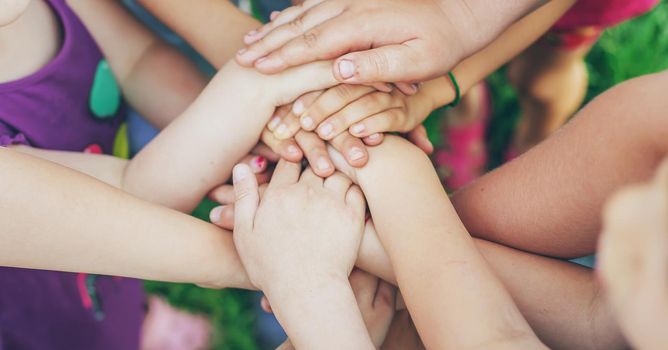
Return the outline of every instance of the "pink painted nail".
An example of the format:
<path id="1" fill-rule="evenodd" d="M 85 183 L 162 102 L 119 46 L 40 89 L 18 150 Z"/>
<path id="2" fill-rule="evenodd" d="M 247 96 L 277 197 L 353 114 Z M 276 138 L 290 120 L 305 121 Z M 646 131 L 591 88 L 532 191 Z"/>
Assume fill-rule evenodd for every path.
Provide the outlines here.
<path id="1" fill-rule="evenodd" d="M 258 173 L 259 172 L 260 172 L 265 169 L 264 168 L 266 164 L 266 159 L 262 156 L 257 156 L 252 160 L 251 164 L 253 168 L 254 172 Z"/>
<path id="2" fill-rule="evenodd" d="M 351 61 L 346 59 L 344 59 L 339 62 L 338 66 L 340 75 L 345 79 L 348 79 L 353 77 L 355 73 L 356 69 L 356 68 L 355 64 Z"/>

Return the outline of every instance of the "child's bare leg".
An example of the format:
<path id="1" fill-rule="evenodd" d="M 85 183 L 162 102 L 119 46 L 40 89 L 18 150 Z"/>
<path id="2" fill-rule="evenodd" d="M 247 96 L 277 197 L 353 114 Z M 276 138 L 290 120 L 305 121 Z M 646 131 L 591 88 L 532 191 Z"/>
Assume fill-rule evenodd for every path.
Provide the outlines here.
<path id="1" fill-rule="evenodd" d="M 586 94 L 588 81 L 588 75 L 584 60 L 585 56 L 591 48 L 591 44 L 571 50 L 559 48 L 540 41 L 532 46 L 511 62 L 508 73 L 510 81 L 518 91 L 522 112 L 522 116 L 515 133 L 512 148 L 519 154 L 523 153 L 547 137 L 570 118 L 581 105 Z"/>
<path id="2" fill-rule="evenodd" d="M 613 190 L 623 185 L 648 179 L 662 158 L 668 151 L 668 121 L 665 114 L 668 104 L 663 92 L 668 84 L 668 73 L 664 72 L 635 79 L 622 84 L 601 95 L 586 107 L 569 123 L 547 140 L 517 159 L 486 175 L 454 195 L 452 201 L 469 232 L 479 237 L 531 252 L 559 257 L 577 257 L 594 253 L 600 227 L 600 214 L 603 203 Z"/>

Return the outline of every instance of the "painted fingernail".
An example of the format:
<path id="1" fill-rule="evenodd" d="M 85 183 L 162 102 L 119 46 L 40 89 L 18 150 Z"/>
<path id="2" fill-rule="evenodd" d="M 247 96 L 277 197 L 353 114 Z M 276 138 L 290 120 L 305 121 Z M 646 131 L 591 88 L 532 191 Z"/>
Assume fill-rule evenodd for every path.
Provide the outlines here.
<path id="1" fill-rule="evenodd" d="M 304 112 L 305 108 L 303 103 L 301 100 L 297 100 L 293 105 L 292 108 L 292 112 L 296 115 L 300 115 Z"/>
<path id="2" fill-rule="evenodd" d="M 332 134 L 333 130 L 333 126 L 329 123 L 325 123 L 327 124 L 323 124 L 319 129 L 319 134 L 323 137 L 328 137 Z"/>
<path id="3" fill-rule="evenodd" d="M 267 126 L 270 131 L 274 131 L 274 129 L 278 126 L 281 121 L 282 120 L 278 117 L 275 117 L 271 119 Z"/>
<path id="4" fill-rule="evenodd" d="M 223 210 L 223 206 L 220 206 L 213 208 L 210 213 L 210 221 L 214 223 L 220 223 L 221 221 L 222 214 Z"/>
<path id="5" fill-rule="evenodd" d="M 310 129 L 314 126 L 314 122 L 313 119 L 309 116 L 307 115 L 301 118 L 301 123 L 304 128 Z"/>
<path id="6" fill-rule="evenodd" d="M 263 171 L 265 167 L 266 163 L 266 159 L 262 156 L 255 156 L 250 163 L 252 169 L 254 173 L 258 173 Z"/>
<path id="7" fill-rule="evenodd" d="M 345 79 L 348 79 L 353 77 L 355 73 L 356 69 L 356 68 L 355 64 L 351 61 L 346 59 L 340 61 L 338 65 L 339 67 L 339 72 L 341 76 Z"/>
<path id="8" fill-rule="evenodd" d="M 233 172 L 233 181 L 234 183 L 247 179 L 250 175 L 251 177 L 251 170 L 249 166 L 245 164 L 238 164 L 234 167 Z"/>
<path id="9" fill-rule="evenodd" d="M 319 158 L 317 162 L 317 166 L 319 170 L 323 170 L 323 171 L 331 169 L 330 168 L 330 164 L 327 159 L 323 157 L 324 158 Z"/>
<path id="10" fill-rule="evenodd" d="M 359 135 L 365 131 L 365 127 L 364 124 L 356 124 L 351 127 L 351 129 L 352 133 L 357 134 Z"/>
<path id="11" fill-rule="evenodd" d="M 296 146 L 292 145 L 291 145 L 287 147 L 288 154 L 289 153 L 295 155 L 299 154 L 299 150 Z"/>
<path id="12" fill-rule="evenodd" d="M 281 123 L 275 131 L 276 136 L 283 138 L 288 136 L 288 129 L 287 125 Z"/>
<path id="13" fill-rule="evenodd" d="M 356 147 L 353 147 L 349 152 L 349 158 L 352 160 L 357 160 L 361 159 L 365 156 L 363 151 L 360 149 Z"/>

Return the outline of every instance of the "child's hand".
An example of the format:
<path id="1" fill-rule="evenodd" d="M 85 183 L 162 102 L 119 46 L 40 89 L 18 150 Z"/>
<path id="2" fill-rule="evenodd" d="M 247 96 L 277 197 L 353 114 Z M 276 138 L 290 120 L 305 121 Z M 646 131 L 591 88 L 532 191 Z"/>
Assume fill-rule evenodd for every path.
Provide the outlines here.
<path id="1" fill-rule="evenodd" d="M 324 140 L 330 140 L 347 130 L 354 136 L 366 140 L 372 136 L 377 138 L 379 133 L 390 132 L 408 132 L 418 126 L 434 108 L 434 104 L 431 98 L 425 94 L 420 93 L 412 96 L 407 96 L 397 89 L 387 93 L 365 86 L 341 84 L 322 92 L 313 92 L 302 96 L 295 101 L 290 112 L 284 116 L 278 116 L 270 121 L 269 128 L 278 139 L 286 139 L 293 136 L 300 128 L 309 131 L 314 131 Z"/>
<path id="2" fill-rule="evenodd" d="M 634 347 L 642 349 L 659 349 L 668 344 L 668 335 L 665 331 L 665 326 L 668 322 L 668 157 L 651 183 L 628 187 L 617 194 L 608 202 L 604 211 L 603 233 L 600 240 L 597 267 L 607 294 L 624 334 Z"/>
<path id="3" fill-rule="evenodd" d="M 333 278 L 339 277 L 346 281 L 356 259 L 364 225 L 364 215 L 365 205 L 362 193 L 357 187 L 351 185 L 351 181 L 342 174 L 336 174 L 325 180 L 317 176 L 309 169 L 302 172 L 299 164 L 280 161 L 269 185 L 260 203 L 257 183 L 248 166 L 241 164 L 234 168 L 234 180 L 236 196 L 234 241 L 252 283 L 257 287 L 266 291 L 293 285 L 303 288 L 305 284 L 322 283 Z"/>

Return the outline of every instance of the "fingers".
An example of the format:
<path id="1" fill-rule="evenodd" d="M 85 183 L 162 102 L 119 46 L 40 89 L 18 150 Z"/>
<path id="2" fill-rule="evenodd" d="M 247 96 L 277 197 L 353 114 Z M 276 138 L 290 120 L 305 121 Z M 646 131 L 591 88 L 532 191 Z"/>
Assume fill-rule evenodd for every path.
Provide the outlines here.
<path id="1" fill-rule="evenodd" d="M 290 111 L 290 107 L 286 105 L 284 105 L 277 108 L 276 109 L 273 116 L 270 119 L 267 125 L 268 129 L 273 132 L 280 124 L 283 118 L 288 115 Z"/>
<path id="2" fill-rule="evenodd" d="M 360 188 L 356 185 L 349 188 L 346 194 L 346 202 L 355 212 L 355 213 L 363 218 L 366 210 L 366 204 L 364 196 Z"/>
<path id="3" fill-rule="evenodd" d="M 259 194 L 257 181 L 247 164 L 237 164 L 233 170 L 233 178 L 235 194 L 235 232 L 251 232 L 253 228 L 254 217 L 259 203 Z"/>
<path id="4" fill-rule="evenodd" d="M 304 40 L 311 40 L 308 36 L 310 31 L 316 26 L 326 21 L 339 15 L 343 12 L 344 8 L 340 2 L 327 2 L 317 6 L 302 14 L 290 22 L 277 27 L 260 40 L 254 43 L 249 47 L 245 57 L 265 54 L 255 61 L 255 67 L 259 70 L 271 74 L 283 70 L 288 66 L 280 54 L 272 54 L 273 51 L 283 46 L 288 42 L 294 39 L 301 38 Z"/>
<path id="5" fill-rule="evenodd" d="M 284 160 L 280 160 L 277 165 L 269 184 L 269 188 L 282 187 L 294 184 L 298 181 L 301 173 L 301 166 L 299 163 L 295 163 Z"/>
<path id="6" fill-rule="evenodd" d="M 329 88 L 338 84 L 331 70 L 332 61 L 317 61 L 291 68 L 281 73 L 276 75 L 276 79 L 272 79 L 271 85 L 266 88 L 275 88 L 279 93 L 277 96 L 276 105 L 284 105 L 292 102 L 305 93 Z"/>
<path id="7" fill-rule="evenodd" d="M 300 183 L 304 183 L 310 186 L 316 187 L 318 188 L 322 188 L 323 184 L 324 181 L 322 177 L 320 177 L 314 173 L 311 167 L 308 167 L 303 171 L 299 181 Z"/>
<path id="8" fill-rule="evenodd" d="M 292 105 L 290 113 L 283 118 L 281 122 L 275 130 L 275 136 L 279 139 L 283 140 L 294 136 L 301 126 L 300 127 L 299 117 L 305 112 L 305 107 L 310 105 L 324 92 L 321 90 L 305 94 L 298 98 Z"/>
<path id="9" fill-rule="evenodd" d="M 341 110 L 347 105 L 365 95 L 375 91 L 372 87 L 359 85 L 340 84 L 328 90 L 321 95 L 307 108 L 305 113 L 299 115 L 301 127 L 305 130 L 312 131 L 323 121 L 328 117 Z"/>
<path id="10" fill-rule="evenodd" d="M 270 161 L 273 162 L 277 162 L 280 158 L 280 154 L 277 153 L 273 151 L 270 147 L 265 144 L 261 142 L 255 146 L 251 152 L 251 154 L 252 154 L 264 157 Z"/>
<path id="11" fill-rule="evenodd" d="M 265 128 L 261 135 L 261 141 L 274 151 L 278 153 L 282 158 L 295 163 L 301 161 L 304 155 L 302 151 L 294 138 L 289 139 L 285 140 L 280 140 L 274 136 L 274 134 L 269 130 Z"/>
<path id="12" fill-rule="evenodd" d="M 221 196 L 225 196 L 217 202 L 223 204 L 223 205 L 213 208 L 210 214 L 210 221 L 218 226 L 228 230 L 234 230 L 234 213 L 235 209 L 234 202 L 234 187 L 227 185 L 221 187 Z M 260 198 L 262 198 L 267 187 L 266 184 L 259 187 L 259 192 Z"/>
<path id="13" fill-rule="evenodd" d="M 327 178 L 324 182 L 324 188 L 331 190 L 335 192 L 340 193 L 342 198 L 346 195 L 348 189 L 352 184 L 352 180 L 341 172 L 336 172 L 335 174 Z"/>
<path id="14" fill-rule="evenodd" d="M 295 135 L 295 139 L 299 146 L 303 151 L 305 156 L 314 172 L 319 176 L 326 177 L 334 173 L 335 169 L 328 155 L 325 142 L 314 133 L 301 130 Z"/>
<path id="15" fill-rule="evenodd" d="M 247 164 L 250 168 L 253 174 L 258 174 L 263 172 L 267 169 L 268 163 L 267 159 L 262 156 L 248 155 L 242 159 L 240 163 Z"/>
<path id="16" fill-rule="evenodd" d="M 300 6 L 294 6 L 287 8 L 276 14 L 272 13 L 271 22 L 265 24 L 257 30 L 252 30 L 244 36 L 244 41 L 246 45 L 250 45 L 265 37 L 269 34 L 276 28 L 281 26 L 294 20 L 312 7 L 320 3 L 325 0 L 311 0 L 303 2 Z"/>
<path id="17" fill-rule="evenodd" d="M 403 102 L 401 98 L 391 94 L 380 92 L 372 92 L 361 97 L 357 100 L 349 104 L 328 118 L 320 124 L 317 130 L 318 134 L 325 140 L 329 140 L 350 128 L 352 134 L 356 136 L 364 134 L 365 123 L 357 123 L 357 122 L 392 108 L 403 107 Z"/>
<path id="18" fill-rule="evenodd" d="M 340 152 L 330 145 L 327 147 L 327 151 L 336 169 L 340 171 L 350 178 L 354 182 L 356 182 L 356 177 L 355 168 L 350 165 L 345 158 Z"/>
<path id="19" fill-rule="evenodd" d="M 362 139 L 364 143 L 368 146 L 376 146 L 382 143 L 384 139 L 384 133 L 374 133 Z"/>
<path id="20" fill-rule="evenodd" d="M 418 92 L 419 86 L 418 88 L 418 84 L 412 83 L 414 84 L 406 83 L 395 83 L 394 85 L 404 94 L 409 96 L 413 95 Z"/>
<path id="21" fill-rule="evenodd" d="M 406 132 L 409 126 L 407 120 L 406 112 L 401 108 L 391 108 L 374 115 L 370 116 L 363 120 L 352 125 L 349 129 L 352 135 L 361 138 L 369 136 L 376 133 L 393 132 Z"/>
<path id="22" fill-rule="evenodd" d="M 343 155 L 346 160 L 351 166 L 359 168 L 365 165 L 368 161 L 368 153 L 364 144 L 360 139 L 353 136 L 347 131 L 340 134 L 330 141 L 331 145 L 339 152 Z"/>
<path id="23" fill-rule="evenodd" d="M 370 274 L 362 270 L 356 268 L 350 273 L 349 280 L 350 284 L 360 308 L 371 309 L 376 292 L 379 280 L 376 276 Z"/>
<path id="24" fill-rule="evenodd" d="M 405 81 L 405 77 L 409 76 L 417 80 L 424 80 L 429 77 L 424 76 L 426 60 L 419 53 L 418 47 L 422 45 L 416 40 L 412 40 L 405 43 L 397 45 L 389 45 L 365 51 L 355 52 L 347 54 L 336 60 L 334 66 L 335 76 L 340 82 L 349 83 L 365 83 L 383 81 L 389 82 L 400 81 Z"/>
<path id="25" fill-rule="evenodd" d="M 427 154 L 429 155 L 433 153 L 434 149 L 433 145 L 429 139 L 426 129 L 423 125 L 419 125 L 419 126 L 409 132 L 407 135 L 408 140 L 410 141 Z"/>

